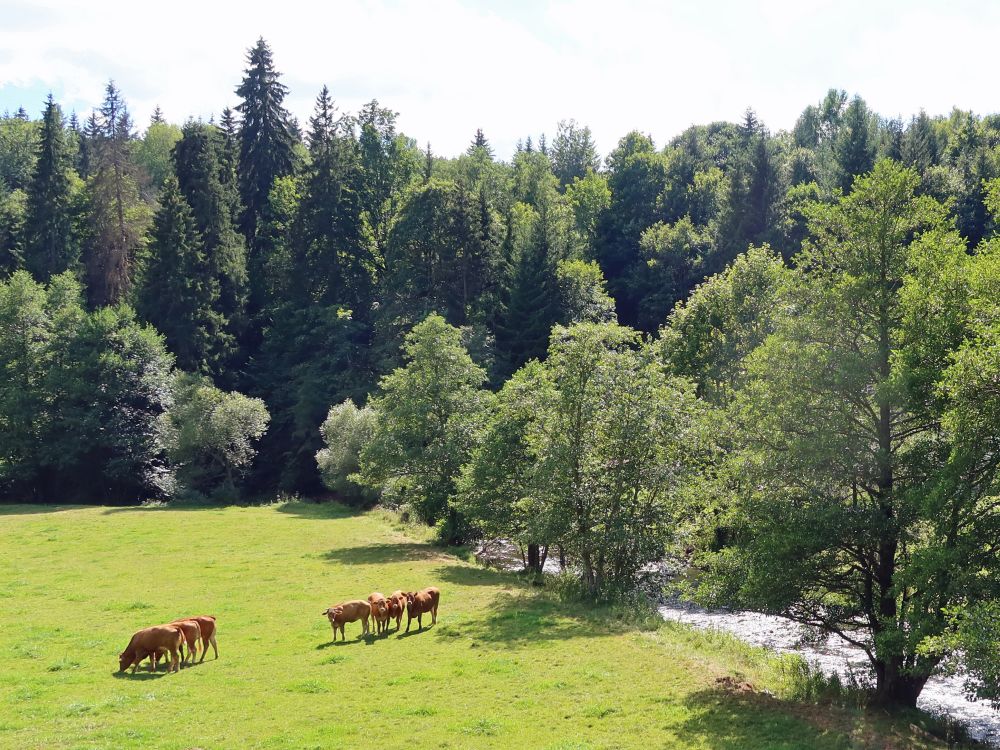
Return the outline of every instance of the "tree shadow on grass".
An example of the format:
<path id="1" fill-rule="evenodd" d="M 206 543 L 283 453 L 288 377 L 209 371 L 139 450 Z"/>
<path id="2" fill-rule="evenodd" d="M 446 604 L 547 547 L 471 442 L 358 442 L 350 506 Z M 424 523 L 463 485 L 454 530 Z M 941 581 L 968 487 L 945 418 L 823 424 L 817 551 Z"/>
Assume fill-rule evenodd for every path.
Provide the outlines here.
<path id="1" fill-rule="evenodd" d="M 446 602 L 443 595 L 438 625 L 432 628 L 436 637 L 460 639 L 472 643 L 479 642 L 517 646 L 536 642 L 607 636 L 616 632 L 600 615 L 601 610 L 574 610 L 574 605 L 566 605 L 546 596 L 525 591 L 498 593 L 487 612 L 475 619 L 452 623 L 447 620 Z"/>
<path id="2" fill-rule="evenodd" d="M 332 562 L 343 564 L 356 564 L 375 565 L 411 561 L 432 561 L 440 558 L 443 554 L 428 544 L 414 543 L 390 543 L 331 549 L 322 555 L 323 559 Z"/>
<path id="3" fill-rule="evenodd" d="M 13 516 L 49 514 L 83 509 L 94 506 L 71 504 L 65 505 L 23 504 L 0 504 L 0 516 Z"/>
<path id="4" fill-rule="evenodd" d="M 477 566 L 453 564 L 440 567 L 435 570 L 435 575 L 440 581 L 461 586 L 495 586 L 518 581 L 517 575 Z"/>
<path id="5" fill-rule="evenodd" d="M 721 678 L 727 684 L 698 691 L 682 699 L 690 714 L 679 733 L 687 737 L 700 739 L 704 747 L 714 750 L 741 750 L 752 747 L 765 747 L 776 750 L 821 750 L 845 747 L 860 728 L 870 724 L 861 714 L 828 706 L 806 705 L 754 691 L 752 687 Z"/>

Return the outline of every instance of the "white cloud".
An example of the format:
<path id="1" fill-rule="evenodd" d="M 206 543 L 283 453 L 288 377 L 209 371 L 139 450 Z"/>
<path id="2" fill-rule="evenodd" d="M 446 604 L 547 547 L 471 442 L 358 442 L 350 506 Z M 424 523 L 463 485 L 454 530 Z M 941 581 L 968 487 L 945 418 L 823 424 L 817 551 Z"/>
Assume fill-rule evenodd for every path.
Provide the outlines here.
<path id="1" fill-rule="evenodd" d="M 322 5 L 290 0 L 277 6 L 271 2 L 216 3 L 179 0 L 166 6 L 113 1 L 87 5 L 47 0 L 0 0 L 0 101 L 16 107 L 18 94 L 50 86 L 71 106 L 98 105 L 108 76 L 117 80 L 140 123 L 158 103 L 172 120 L 215 114 L 235 102 L 246 49 L 262 34 L 271 44 L 277 66 L 291 90 L 287 105 L 304 121 L 321 84 L 328 84 L 341 109 L 353 111 L 372 97 L 400 112 L 402 130 L 446 155 L 462 151 L 479 126 L 505 156 L 520 137 L 545 131 L 552 135 L 559 119 L 572 117 L 591 126 L 603 152 L 633 127 L 653 134 L 661 143 L 694 122 L 736 118 L 751 104 L 773 129 L 791 127 L 797 114 L 832 85 L 862 94 L 874 108 L 888 115 L 947 111 L 953 105 L 984 111 L 994 110 L 991 43 L 1000 11 L 984 3 L 960 2 L 947 8 L 933 2 L 735 2 L 602 2 L 591 0 L 489 5 L 471 0 L 435 0 L 427 2 L 340 0 Z"/>

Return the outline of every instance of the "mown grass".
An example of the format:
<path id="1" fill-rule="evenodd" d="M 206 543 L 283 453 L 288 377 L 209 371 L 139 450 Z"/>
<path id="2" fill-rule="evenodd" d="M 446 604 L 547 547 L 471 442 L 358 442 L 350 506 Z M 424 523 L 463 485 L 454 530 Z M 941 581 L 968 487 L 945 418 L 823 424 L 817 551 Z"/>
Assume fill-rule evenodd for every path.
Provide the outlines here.
<path id="1" fill-rule="evenodd" d="M 375 745 L 384 748 L 692 748 L 726 750 L 765 748 L 943 747 L 902 722 L 857 709 L 792 700 L 801 692 L 801 675 L 793 660 L 776 658 L 717 634 L 694 632 L 682 626 L 636 627 L 578 605 L 565 605 L 509 575 L 479 568 L 409 536 L 384 513 L 357 514 L 338 506 L 298 503 L 252 508 L 0 508 L 0 748 L 321 748 Z M 220 658 L 171 674 L 117 675 L 117 655 L 135 629 L 186 614 L 215 614 L 219 619 Z M 322 609 L 337 600 L 434 584 L 443 590 L 439 625 L 424 631 L 360 640 L 358 624 L 348 625 L 348 642 L 334 644 Z"/>

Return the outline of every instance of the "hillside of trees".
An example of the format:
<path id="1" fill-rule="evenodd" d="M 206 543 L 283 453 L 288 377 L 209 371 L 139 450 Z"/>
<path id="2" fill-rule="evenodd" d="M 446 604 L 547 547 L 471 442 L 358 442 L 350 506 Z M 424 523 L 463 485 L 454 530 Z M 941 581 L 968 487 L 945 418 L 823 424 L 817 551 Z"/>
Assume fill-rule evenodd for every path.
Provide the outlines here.
<path id="1" fill-rule="evenodd" d="M 700 602 L 778 613 L 847 637 L 868 652 L 880 701 L 913 706 L 928 676 L 962 651 L 977 695 L 996 694 L 1000 524 L 997 437 L 1000 433 L 1000 116 L 965 112 L 887 120 L 839 90 L 805 107 L 791 131 L 770 132 L 749 109 L 740 121 L 693 126 L 664 145 L 631 131 L 602 159 L 586 126 L 563 120 L 552 137 L 526 135 L 509 162 L 497 159 L 482 129 L 461 156 L 441 156 L 397 131 L 395 114 L 374 100 L 355 113 L 340 112 L 324 86 L 307 123 L 299 124 L 282 106 L 286 91 L 264 39 L 249 50 L 236 104 L 208 122 L 170 123 L 158 109 L 141 135 L 117 86 L 109 82 L 102 107 L 82 120 L 49 98 L 38 121 L 21 111 L 0 119 L 0 494 L 11 501 L 129 503 L 151 498 L 228 499 L 333 491 L 344 502 L 396 504 L 436 527 L 443 542 L 502 536 L 525 546 L 529 569 L 540 572 L 549 553 L 572 557 L 587 596 L 613 598 L 631 586 L 642 567 L 672 551 L 701 571 L 687 594 Z"/>

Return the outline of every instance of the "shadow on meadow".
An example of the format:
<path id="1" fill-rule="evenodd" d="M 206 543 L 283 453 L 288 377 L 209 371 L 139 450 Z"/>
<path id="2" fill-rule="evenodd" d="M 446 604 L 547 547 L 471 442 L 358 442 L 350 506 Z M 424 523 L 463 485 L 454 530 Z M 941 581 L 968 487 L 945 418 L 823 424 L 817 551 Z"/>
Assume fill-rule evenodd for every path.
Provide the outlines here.
<path id="1" fill-rule="evenodd" d="M 420 543 L 389 543 L 360 546 L 335 548 L 324 553 L 320 556 L 327 561 L 347 565 L 377 565 L 413 561 L 432 561 L 438 559 L 442 556 L 442 552 L 428 544 Z"/>
<path id="2" fill-rule="evenodd" d="M 753 691 L 749 686 L 729 685 L 700 690 L 689 695 L 682 701 L 690 713 L 680 732 L 683 736 L 699 738 L 705 747 L 714 750 L 742 750 L 753 747 L 765 747 L 775 750 L 811 750 L 815 748 L 838 748 L 845 747 L 841 727 L 830 726 L 834 721 L 828 721 L 818 726 L 809 721 L 807 707 Z M 786 725 L 781 731 L 776 730 L 779 723 Z"/>
<path id="3" fill-rule="evenodd" d="M 67 505 L 23 504 L 0 504 L 0 516 L 13 516 L 50 514 L 80 509 L 88 507 L 84 505 L 75 505 L 71 504 Z"/>

